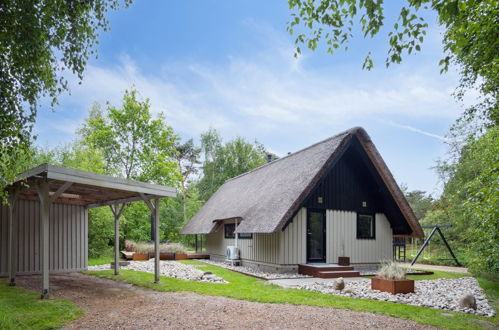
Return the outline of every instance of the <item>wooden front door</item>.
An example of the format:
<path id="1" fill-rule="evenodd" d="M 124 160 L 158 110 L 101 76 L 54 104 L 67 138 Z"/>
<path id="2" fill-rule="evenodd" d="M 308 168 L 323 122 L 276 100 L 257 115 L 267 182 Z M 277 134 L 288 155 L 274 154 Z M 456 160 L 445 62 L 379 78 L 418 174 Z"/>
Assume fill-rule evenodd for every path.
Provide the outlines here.
<path id="1" fill-rule="evenodd" d="M 326 214 L 325 210 L 312 209 L 307 209 L 307 263 L 320 262 L 326 262 Z"/>

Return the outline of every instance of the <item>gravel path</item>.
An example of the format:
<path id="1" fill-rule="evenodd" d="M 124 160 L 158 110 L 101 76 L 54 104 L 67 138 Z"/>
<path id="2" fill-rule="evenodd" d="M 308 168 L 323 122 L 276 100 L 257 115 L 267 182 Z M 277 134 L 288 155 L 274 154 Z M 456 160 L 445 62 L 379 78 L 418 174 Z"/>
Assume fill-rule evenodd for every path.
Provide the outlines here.
<path id="1" fill-rule="evenodd" d="M 51 276 L 51 296 L 65 298 L 74 302 L 87 312 L 83 317 L 69 324 L 67 328 L 107 329 L 111 328 L 136 329 L 191 329 L 195 328 L 210 329 L 312 329 L 358 329 L 373 328 L 396 329 L 432 329 L 432 327 L 420 325 L 414 322 L 370 313 L 327 308 L 281 304 L 267 304 L 242 301 L 222 297 L 206 296 L 189 293 L 172 293 L 158 292 L 111 280 L 75 273 L 76 274 L 55 275 Z M 20 286 L 36 290 L 40 290 L 40 276 L 22 276 L 17 278 Z"/>
<path id="2" fill-rule="evenodd" d="M 191 265 L 182 263 L 175 261 L 160 261 L 160 275 L 168 277 L 201 282 L 220 283 L 228 283 L 223 279 L 209 272 L 205 272 Z M 133 270 L 154 273 L 155 271 L 155 263 L 153 258 L 146 261 L 130 261 L 129 265 L 119 267 L 122 269 Z M 87 270 L 107 270 L 112 269 L 108 263 L 103 265 L 93 266 L 89 266 Z"/>

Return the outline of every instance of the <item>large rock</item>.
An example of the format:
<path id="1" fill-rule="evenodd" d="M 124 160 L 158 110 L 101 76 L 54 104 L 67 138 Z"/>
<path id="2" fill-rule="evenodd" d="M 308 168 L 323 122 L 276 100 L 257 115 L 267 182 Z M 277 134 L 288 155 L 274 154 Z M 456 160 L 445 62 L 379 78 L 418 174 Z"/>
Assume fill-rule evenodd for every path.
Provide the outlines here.
<path id="1" fill-rule="evenodd" d="M 332 283 L 332 288 L 335 290 L 340 290 L 340 291 L 344 289 L 345 285 L 343 278 L 340 277 Z"/>
<path id="2" fill-rule="evenodd" d="M 475 310 L 477 309 L 476 300 L 474 296 L 470 294 L 466 294 L 459 299 L 459 306 L 462 308 L 471 308 Z"/>

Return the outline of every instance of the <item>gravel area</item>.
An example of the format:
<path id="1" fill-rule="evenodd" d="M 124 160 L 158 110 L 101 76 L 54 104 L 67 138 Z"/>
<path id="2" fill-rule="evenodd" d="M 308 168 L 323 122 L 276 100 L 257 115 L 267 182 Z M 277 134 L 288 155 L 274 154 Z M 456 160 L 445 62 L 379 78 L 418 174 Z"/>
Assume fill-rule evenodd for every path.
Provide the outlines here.
<path id="1" fill-rule="evenodd" d="M 216 283 L 227 283 L 225 280 L 209 272 L 205 272 L 193 266 L 174 261 L 160 261 L 160 274 L 163 276 L 193 281 Z M 147 261 L 130 261 L 129 265 L 120 267 L 121 269 L 132 270 L 154 273 L 154 269 L 155 263 L 153 258 Z M 88 270 L 108 270 L 111 268 L 109 264 L 104 264 L 106 265 L 90 266 L 89 265 Z"/>
<path id="2" fill-rule="evenodd" d="M 457 279 L 417 280 L 415 283 L 415 292 L 413 293 L 392 295 L 392 294 L 375 290 L 371 290 L 371 284 L 369 279 L 354 280 L 345 282 L 345 289 L 342 291 L 334 290 L 332 286 L 335 282 L 316 282 L 298 285 L 295 288 L 320 292 L 328 294 L 332 294 L 365 299 L 370 299 L 436 308 L 444 310 L 456 311 L 490 317 L 495 315 L 493 308 L 489 305 L 486 297 L 475 278 L 471 277 L 465 277 Z M 476 299 L 477 309 L 463 308 L 459 307 L 459 299 L 467 294 L 472 294 Z"/>
<path id="3" fill-rule="evenodd" d="M 374 328 L 391 329 L 435 329 L 432 327 L 418 324 L 415 322 L 377 314 L 330 308 L 249 302 L 220 297 L 201 295 L 190 293 L 178 293 L 158 292 L 116 281 L 75 273 L 77 274 L 51 275 L 51 296 L 71 300 L 85 310 L 85 316 L 67 325 L 67 328 L 106 329 L 276 329 L 368 329 Z M 20 276 L 17 281 L 19 286 L 39 291 L 41 284 L 40 276 Z"/>
<path id="4" fill-rule="evenodd" d="M 312 276 L 299 274 L 295 272 L 287 272 L 283 273 L 271 272 L 264 272 L 253 267 L 247 266 L 232 266 L 227 262 L 222 262 L 210 260 L 199 260 L 199 261 L 231 270 L 268 280 L 278 279 L 301 278 L 307 278 Z"/>

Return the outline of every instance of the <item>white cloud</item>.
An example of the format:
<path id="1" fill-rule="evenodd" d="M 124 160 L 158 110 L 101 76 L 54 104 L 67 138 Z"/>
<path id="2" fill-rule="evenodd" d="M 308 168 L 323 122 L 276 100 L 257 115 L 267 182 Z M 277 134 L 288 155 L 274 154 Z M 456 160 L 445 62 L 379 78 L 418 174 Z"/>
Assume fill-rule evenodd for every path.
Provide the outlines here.
<path id="1" fill-rule="evenodd" d="M 261 26 L 250 20 L 247 24 L 266 37 L 262 43 L 266 48 L 244 56 L 229 56 L 223 64 L 176 62 L 174 66 L 166 63 L 156 72 L 145 72 L 127 55 L 121 56 L 118 63 L 111 67 L 89 66 L 82 85 L 72 84 L 72 95 L 64 101 L 82 109 L 82 117 L 92 102 L 96 101 L 102 103 L 109 101 L 114 104 L 119 104 L 124 90 L 134 86 L 142 96 L 150 98 L 153 112 L 165 112 L 175 129 L 189 135 L 197 135 L 210 125 L 229 132 L 252 136 L 259 136 L 259 130 L 271 131 L 284 125 L 297 130 L 321 125 L 326 122 L 334 122 L 336 126 L 383 117 L 402 116 L 409 118 L 455 118 L 460 110 L 449 93 L 455 85 L 455 79 L 442 79 L 439 74 L 423 66 L 416 71 L 403 66 L 372 72 L 361 71 L 356 64 L 353 68 L 338 69 L 310 67 L 307 58 L 293 59 L 293 45 L 267 27 Z"/>
<path id="2" fill-rule="evenodd" d="M 436 134 L 417 128 L 413 127 L 409 125 L 404 125 L 396 123 L 392 121 L 389 121 L 383 120 L 381 121 L 392 126 L 404 129 L 420 134 L 437 139 L 444 142 L 448 142 L 450 140 L 449 139 L 443 136 Z"/>
<path id="3" fill-rule="evenodd" d="M 439 74 L 423 66 L 416 71 L 403 66 L 375 72 L 364 72 L 356 65 L 348 71 L 344 69 L 340 72 L 334 69 L 310 67 L 307 58 L 293 59 L 293 45 L 285 38 L 266 27 L 249 20 L 247 24 L 266 37 L 262 43 L 266 48 L 244 56 L 229 56 L 224 64 L 177 62 L 174 66 L 166 64 L 156 72 L 143 72 L 133 59 L 124 55 L 114 67 L 89 66 L 82 85 L 72 84 L 72 95 L 65 100 L 85 110 L 95 101 L 102 103 L 107 100 L 118 105 L 125 89 L 135 86 L 143 97 L 150 98 L 154 112 L 164 111 L 176 130 L 188 136 L 196 136 L 210 125 L 220 129 L 229 135 L 241 134 L 250 137 L 257 137 L 285 126 L 298 132 L 333 122 L 336 126 L 383 117 L 397 116 L 432 119 L 455 118 L 460 110 L 449 94 L 455 84 L 454 79 L 442 79 Z"/>

